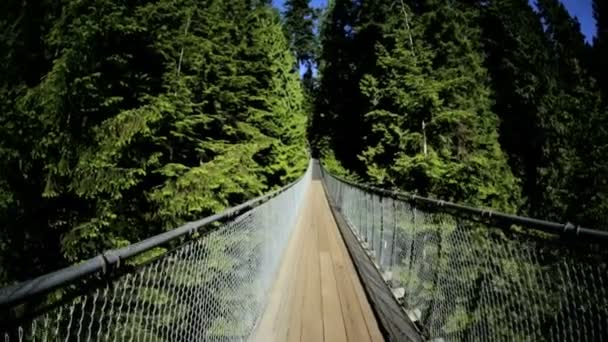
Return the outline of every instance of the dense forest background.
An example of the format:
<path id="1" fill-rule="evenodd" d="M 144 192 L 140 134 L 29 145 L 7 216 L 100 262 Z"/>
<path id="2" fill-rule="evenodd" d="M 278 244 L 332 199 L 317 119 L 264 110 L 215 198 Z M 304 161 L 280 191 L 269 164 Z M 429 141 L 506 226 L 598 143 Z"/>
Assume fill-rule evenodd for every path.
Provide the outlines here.
<path id="1" fill-rule="evenodd" d="M 321 23 L 319 62 L 320 76 L 309 132 L 312 147 L 335 172 L 343 172 L 386 188 L 395 188 L 428 196 L 562 222 L 568 221 L 601 229 L 608 225 L 608 187 L 606 179 L 608 164 L 608 83 L 608 49 L 608 5 L 602 0 L 592 2 L 598 31 L 592 45 L 586 43 L 578 22 L 559 0 L 537 0 L 531 5 L 528 0 L 454 1 L 429 0 L 369 1 L 333 0 Z"/>
<path id="2" fill-rule="evenodd" d="M 23 280 L 93 256 L 106 249 L 123 246 L 177 226 L 187 220 L 204 217 L 300 177 L 307 165 L 305 96 L 296 68 L 296 61 L 283 30 L 278 11 L 264 1 L 249 0 L 146 0 L 130 1 L 96 0 L 32 1 L 10 0 L 0 3 L 0 183 L 0 283 Z"/>
<path id="3" fill-rule="evenodd" d="M 592 45 L 586 43 L 579 25 L 559 0 L 538 0 L 534 9 L 527 0 L 331 0 L 325 10 L 313 8 L 308 0 L 286 0 L 281 13 L 265 0 L 73 0 L 28 2 L 7 0 L 0 4 L 0 266 L 0 283 L 23 280 L 158 233 L 238 203 L 297 178 L 305 170 L 309 150 L 335 172 L 388 188 L 557 221 L 570 221 L 597 228 L 608 227 L 608 121 L 608 5 L 601 0 L 593 1 L 598 33 Z"/>

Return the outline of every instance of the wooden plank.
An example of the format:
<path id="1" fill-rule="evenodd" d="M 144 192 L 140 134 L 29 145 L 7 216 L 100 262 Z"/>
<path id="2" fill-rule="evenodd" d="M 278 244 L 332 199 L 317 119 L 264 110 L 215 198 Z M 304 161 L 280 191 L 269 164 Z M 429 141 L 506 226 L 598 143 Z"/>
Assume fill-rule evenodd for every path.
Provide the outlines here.
<path id="1" fill-rule="evenodd" d="M 289 266 L 289 270 L 290 276 L 285 288 L 282 289 L 284 296 L 282 308 L 277 314 L 276 321 L 274 329 L 275 333 L 274 341 L 286 341 L 292 324 L 292 315 L 299 297 L 298 296 L 301 292 L 295 291 L 297 278 L 302 274 L 298 270 L 302 265 L 304 261 L 302 254 L 306 252 L 306 246 L 301 242 L 306 233 L 306 228 L 309 224 L 309 217 L 311 216 L 306 213 L 307 219 L 303 221 L 303 225 L 299 229 L 299 237 L 298 242 L 293 248 L 297 251 L 294 256 L 294 258 Z"/>
<path id="2" fill-rule="evenodd" d="M 347 335 L 349 341 L 357 342 L 372 341 L 371 335 L 368 328 L 363 312 L 362 306 L 355 291 L 353 282 L 346 265 L 350 260 L 346 258 L 340 245 L 342 237 L 338 236 L 338 232 L 334 230 L 330 235 L 330 242 L 332 257 L 334 261 L 334 271 L 336 278 L 338 289 L 338 293 L 340 297 L 340 303 L 342 307 L 343 317 Z"/>
<path id="3" fill-rule="evenodd" d="M 373 303 L 376 322 L 383 330 L 387 339 L 398 341 L 422 341 L 424 340 L 417 328 L 409 319 L 401 306 L 394 297 L 392 292 L 383 279 L 382 275 L 370 259 L 368 255 L 354 235 L 349 227 L 340 211 L 336 207 L 331 207 L 331 210 L 344 242 L 348 247 L 348 253 L 352 257 L 351 261 L 357 266 L 357 273 L 353 270 L 352 274 L 353 282 L 355 278 L 361 278 L 365 280 L 356 282 L 366 290 L 360 296 L 362 303 L 366 298 L 365 302 Z"/>
<path id="4" fill-rule="evenodd" d="M 309 253 L 312 241 L 308 235 L 310 235 L 310 220 L 307 220 L 308 225 L 302 228 L 303 234 L 300 245 L 301 252 L 299 254 L 299 259 L 295 268 L 296 276 L 291 289 L 286 289 L 286 290 L 294 293 L 293 299 L 290 303 L 291 310 L 289 314 L 290 320 L 288 326 L 286 338 L 282 341 L 295 342 L 300 342 L 302 330 L 302 312 L 305 300 L 306 300 L 305 292 L 306 282 L 306 273 L 302 271 L 306 266 L 306 262 L 309 258 Z"/>
<path id="5" fill-rule="evenodd" d="M 308 341 L 326 341 L 330 342 L 355 341 L 383 341 L 380 331 L 349 254 L 329 207 L 322 185 L 319 181 L 313 181 L 287 250 L 271 293 L 269 303 L 252 340 L 261 342 Z"/>
<path id="6" fill-rule="evenodd" d="M 309 254 L 306 259 L 306 267 L 301 270 L 307 273 L 306 278 L 306 285 L 304 291 L 304 303 L 302 311 L 302 330 L 301 341 L 323 341 L 323 322 L 321 296 L 321 284 L 318 245 L 317 242 L 316 220 L 313 214 L 313 219 L 307 237 L 312 242 L 307 250 Z M 312 196 L 313 203 L 316 196 Z"/>
<path id="7" fill-rule="evenodd" d="M 376 319 L 360 281 L 360 280 L 352 262 L 347 265 L 346 272 L 350 277 L 355 291 L 355 294 L 361 307 L 363 316 L 365 320 L 368 331 L 373 342 L 374 341 L 384 341 L 384 338 L 381 333 Z"/>
<path id="8" fill-rule="evenodd" d="M 320 193 L 318 186 L 313 185 L 311 190 L 314 201 L 314 214 L 316 221 L 316 225 L 318 236 L 318 243 L 320 252 L 329 252 L 329 240 L 327 231 L 331 229 L 330 221 L 327 220 L 327 213 L 323 211 L 323 193 Z"/>
<path id="9" fill-rule="evenodd" d="M 327 199 L 323 192 L 322 205 L 322 211 L 331 225 L 330 243 L 338 287 L 347 334 L 349 341 L 385 341 L 377 324 L 376 320 L 362 288 L 360 282 L 341 235 L 337 228 L 336 223 L 330 209 Z"/>
<path id="10" fill-rule="evenodd" d="M 330 254 L 327 252 L 320 252 L 321 287 L 322 291 L 323 314 L 324 326 L 324 341 L 339 342 L 346 342 L 347 340 L 337 286 L 335 276 L 333 270 L 333 263 Z"/>
<path id="11" fill-rule="evenodd" d="M 303 202 L 302 210 L 298 217 L 297 222 L 285 252 L 285 255 L 278 272 L 276 281 L 269 295 L 269 302 L 255 332 L 250 340 L 259 342 L 278 341 L 282 341 L 277 334 L 279 328 L 287 324 L 283 321 L 284 315 L 280 314 L 288 304 L 286 300 L 294 291 L 290 291 L 292 279 L 297 273 L 297 269 L 293 267 L 294 263 L 298 262 L 302 248 L 301 243 L 305 228 L 310 225 L 310 218 L 311 204 L 310 197 L 312 194 L 310 189 L 305 196 L 305 202 Z"/>
<path id="12" fill-rule="evenodd" d="M 289 274 L 287 266 L 290 258 L 286 258 L 283 265 L 281 267 L 277 280 L 270 293 L 269 301 L 261 320 L 254 334 L 252 340 L 261 342 L 274 340 L 275 336 L 275 327 L 281 322 L 276 322 L 276 318 L 281 316 L 279 314 L 284 300 L 286 284 Z"/>

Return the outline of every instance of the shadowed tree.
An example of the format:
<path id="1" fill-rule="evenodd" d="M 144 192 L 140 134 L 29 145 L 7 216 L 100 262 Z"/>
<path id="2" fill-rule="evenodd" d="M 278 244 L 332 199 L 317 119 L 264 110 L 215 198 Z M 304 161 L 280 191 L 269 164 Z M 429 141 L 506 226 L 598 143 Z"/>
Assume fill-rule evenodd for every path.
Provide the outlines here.
<path id="1" fill-rule="evenodd" d="M 308 70 L 311 70 L 313 64 L 315 59 L 317 47 L 316 44 L 316 39 L 314 31 L 316 16 L 315 10 L 310 7 L 310 0 L 286 0 L 284 6 L 285 6 L 284 17 L 284 25 L 286 33 L 290 43 L 291 48 L 294 52 L 299 65 L 305 65 Z"/>
<path id="2" fill-rule="evenodd" d="M 606 61 L 608 61 L 608 2 L 601 0 L 594 0 L 593 5 L 594 17 L 596 21 L 596 37 L 594 38 L 593 55 L 593 59 L 594 75 L 602 92 L 604 105 L 608 103 L 608 65 Z"/>
<path id="3" fill-rule="evenodd" d="M 287 182 L 300 175 L 306 165 L 304 96 L 297 72 L 293 68 L 295 62 L 283 33 L 278 12 L 270 7 L 267 1 L 142 1 L 123 3 L 107 0 L 86 0 L 55 3 L 4 4 L 0 25 L 10 39 L 2 42 L 2 68 L 9 70 L 0 87 L 2 113 L 0 117 L 0 218 L 1 254 L 5 280 L 24 279 L 155 234 L 185 221 L 205 216 Z M 23 59 L 26 55 L 37 62 L 38 71 L 20 72 L 32 61 Z"/>

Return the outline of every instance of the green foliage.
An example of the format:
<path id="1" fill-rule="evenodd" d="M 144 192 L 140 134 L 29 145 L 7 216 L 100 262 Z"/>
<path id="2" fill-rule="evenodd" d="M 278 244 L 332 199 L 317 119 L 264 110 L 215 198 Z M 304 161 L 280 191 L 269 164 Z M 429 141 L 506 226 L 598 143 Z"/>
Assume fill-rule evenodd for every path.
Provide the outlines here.
<path id="1" fill-rule="evenodd" d="M 524 0 L 476 1 L 418 0 L 402 1 L 358 1 L 336 0 L 331 2 L 323 23 L 320 90 L 311 124 L 311 143 L 326 165 L 339 165 L 368 181 L 385 188 L 396 188 L 442 199 L 563 222 L 568 221 L 599 228 L 607 225 L 606 201 L 608 190 L 605 180 L 608 140 L 604 129 L 607 116 L 599 95 L 603 83 L 600 32 L 592 55 L 585 42 L 578 23 L 558 0 L 538 0 L 538 13 Z M 565 314 L 558 301 L 560 289 L 521 288 L 520 284 L 528 277 L 537 285 L 549 267 L 513 257 L 512 251 L 519 249 L 517 238 L 500 230 L 460 221 L 441 226 L 432 219 L 426 222 L 401 222 L 398 241 L 416 241 L 425 258 L 416 269 L 412 269 L 412 260 L 402 260 L 403 267 L 393 275 L 411 291 L 405 296 L 406 308 L 426 310 L 416 299 L 441 310 L 430 310 L 443 338 L 455 339 L 471 329 L 481 329 L 507 340 L 527 340 L 535 338 L 505 326 L 504 321 L 521 322 L 526 317 L 506 317 L 505 312 L 515 312 L 508 304 L 485 303 L 475 310 L 479 297 L 470 298 L 456 290 L 471 287 L 476 294 L 486 287 L 510 297 L 532 298 L 552 290 L 551 300 L 525 309 L 532 315 L 550 323 Z M 497 245 L 506 248 L 499 257 L 489 260 L 488 256 Z M 450 227 L 466 232 L 466 242 L 457 234 Z M 595 5 L 596 18 L 603 9 L 598 0 Z M 427 260 L 432 261 L 433 273 L 426 270 Z M 420 317 L 423 325 L 432 317 Z M 600 31 L 605 25 L 598 21 Z"/>
<path id="2" fill-rule="evenodd" d="M 358 69 L 364 67 L 373 44 L 370 46 L 367 40 L 356 41 L 356 36 L 351 33 L 358 23 L 356 16 L 360 4 L 347 0 L 330 1 L 321 24 L 319 64 L 320 77 L 314 111 L 311 119 L 309 133 L 313 155 L 321 155 L 322 149 L 328 147 L 333 150 L 337 158 L 350 170 L 359 171 L 361 166 L 356 154 L 364 147 L 362 136 L 366 133 L 361 121 L 365 110 L 360 100 L 360 94 L 357 90 L 361 75 Z"/>
<path id="3" fill-rule="evenodd" d="M 305 64 L 310 69 L 317 53 L 317 41 L 314 32 L 315 22 L 317 18 L 317 13 L 310 5 L 310 0 L 287 0 L 284 4 L 285 9 L 284 16 L 284 28 L 290 43 L 291 48 L 295 53 L 298 64 Z"/>
<path id="4" fill-rule="evenodd" d="M 518 182 L 513 176 L 498 143 L 497 118 L 491 110 L 491 93 L 486 83 L 487 78 L 477 38 L 479 34 L 475 28 L 476 12 L 466 7 L 428 1 L 416 5 L 424 10 L 417 14 L 399 3 L 377 1 L 374 6 L 336 1 L 325 24 L 324 61 L 318 112 L 314 118 L 332 127 L 329 142 L 339 160 L 348 168 L 364 175 L 373 182 L 386 187 L 393 187 L 445 199 L 513 211 L 519 204 Z M 357 57 L 348 55 L 357 48 Z M 357 156 L 358 163 L 352 161 L 352 156 Z M 322 145 L 323 138 L 315 142 Z"/>
<path id="5" fill-rule="evenodd" d="M 1 264 L 18 266 L 6 268 L 2 281 L 29 278 L 111 248 L 119 247 L 174 227 L 178 224 L 216 212 L 293 180 L 302 173 L 306 166 L 304 95 L 277 12 L 264 2 L 230 1 L 141 1 L 124 3 L 106 0 L 69 1 L 20 5 L 12 1 L 3 5 L 0 28 L 10 38 L 2 42 L 2 67 L 6 74 L 0 86 L 3 113 L 0 119 L 0 154 L 3 158 L 0 174 Z M 6 260 L 29 260 L 30 264 L 10 263 Z M 32 63 L 39 67 L 23 73 Z"/>
<path id="6" fill-rule="evenodd" d="M 593 48 L 592 61 L 593 73 L 599 85 L 602 92 L 605 106 L 608 103 L 606 100 L 608 97 L 608 67 L 605 62 L 608 58 L 608 5 L 605 1 L 597 0 L 593 0 L 593 9 L 597 30 L 594 40 Z"/>
<path id="7" fill-rule="evenodd" d="M 321 158 L 323 165 L 324 169 L 325 169 L 333 174 L 338 176 L 356 181 L 359 177 L 354 174 L 348 170 L 338 161 L 332 151 L 327 149 L 322 152 Z"/>
<path id="8" fill-rule="evenodd" d="M 495 101 L 492 107 L 500 119 L 500 142 L 508 158 L 513 173 L 522 180 L 522 192 L 525 202 L 523 207 L 524 211 L 535 212 L 536 208 L 545 204 L 542 194 L 545 190 L 540 182 L 541 166 L 548 161 L 543 157 L 549 140 L 544 131 L 552 130 L 548 125 L 549 119 L 553 114 L 552 107 L 552 94 L 556 87 L 551 64 L 551 55 L 539 16 L 535 13 L 526 0 L 493 1 L 489 6 L 479 6 L 481 13 L 481 36 L 486 57 L 485 63 L 490 75 Z"/>
<path id="9" fill-rule="evenodd" d="M 607 190 L 600 179 L 606 164 L 603 146 L 607 140 L 605 132 L 595 129 L 605 118 L 605 114 L 600 105 L 600 95 L 589 71 L 588 57 L 590 53 L 589 47 L 585 44 L 578 21 L 569 15 L 565 7 L 558 1 L 545 0 L 538 2 L 540 16 L 545 24 L 545 34 L 548 45 L 550 74 L 554 77 L 549 83 L 555 85 L 547 99 L 546 111 L 541 118 L 540 123 L 544 139 L 538 171 L 539 196 L 536 203 L 531 204 L 532 215 L 559 221 L 568 220 L 591 226 L 602 226 L 607 222 L 607 216 L 599 213 L 595 208 L 606 207 L 601 195 Z"/>
<path id="10" fill-rule="evenodd" d="M 608 215 L 602 214 L 608 189 L 603 181 L 606 137 L 603 127 L 608 113 L 599 95 L 602 88 L 602 51 L 603 6 L 594 4 L 599 29 L 593 53 L 585 42 L 578 23 L 558 0 L 538 0 L 536 13 L 527 0 L 478 1 L 413 0 L 400 2 L 379 0 L 368 2 L 337 0 L 331 2 L 322 23 L 319 91 L 309 129 L 313 154 L 324 156 L 330 150 L 345 168 L 378 184 L 450 200 L 515 212 L 556 221 L 571 221 L 599 228 L 607 223 Z"/>

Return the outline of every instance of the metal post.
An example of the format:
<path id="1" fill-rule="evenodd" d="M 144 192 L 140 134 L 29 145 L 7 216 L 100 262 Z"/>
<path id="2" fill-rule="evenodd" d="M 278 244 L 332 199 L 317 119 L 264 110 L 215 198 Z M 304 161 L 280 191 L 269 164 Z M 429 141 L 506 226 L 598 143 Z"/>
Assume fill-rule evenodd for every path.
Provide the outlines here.
<path id="1" fill-rule="evenodd" d="M 382 197 L 379 197 L 380 207 L 380 233 L 379 235 L 380 239 L 378 255 L 378 261 L 380 266 L 382 267 L 382 260 L 384 245 L 384 231 L 383 227 L 384 209 L 383 201 Z"/>
<path id="2" fill-rule="evenodd" d="M 396 202 L 394 199 L 393 202 L 393 227 L 392 246 L 391 250 L 390 267 L 392 272 L 392 268 L 395 266 L 397 255 L 396 251 L 397 227 L 398 229 L 397 218 Z"/>

